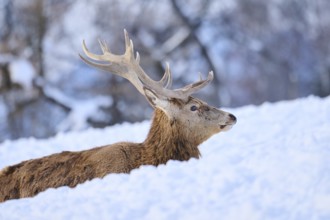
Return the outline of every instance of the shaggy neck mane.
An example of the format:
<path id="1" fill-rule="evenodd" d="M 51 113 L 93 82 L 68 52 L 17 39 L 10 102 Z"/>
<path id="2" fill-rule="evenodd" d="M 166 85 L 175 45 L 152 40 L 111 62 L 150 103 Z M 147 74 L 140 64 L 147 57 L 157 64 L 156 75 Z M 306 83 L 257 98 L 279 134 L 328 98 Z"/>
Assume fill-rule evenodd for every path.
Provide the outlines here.
<path id="1" fill-rule="evenodd" d="M 143 144 L 144 145 L 143 149 L 142 158 L 142 164 L 149 164 L 154 165 L 165 164 L 169 160 L 178 160 L 183 161 L 188 160 L 193 157 L 194 158 L 200 158 L 200 153 L 197 146 L 200 144 L 188 137 L 184 130 L 176 120 L 170 121 L 166 114 L 162 111 L 156 108 L 153 118 L 150 130 L 148 135 L 146 139 Z"/>

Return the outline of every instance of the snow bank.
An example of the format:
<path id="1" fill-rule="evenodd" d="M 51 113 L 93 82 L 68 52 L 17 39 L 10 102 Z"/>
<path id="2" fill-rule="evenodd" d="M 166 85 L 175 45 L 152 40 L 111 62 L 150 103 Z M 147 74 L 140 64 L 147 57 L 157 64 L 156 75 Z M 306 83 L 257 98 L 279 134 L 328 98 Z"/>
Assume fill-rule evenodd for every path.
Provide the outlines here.
<path id="1" fill-rule="evenodd" d="M 48 190 L 33 198 L 8 201 L 0 205 L 0 219 L 229 219 L 238 220 L 292 219 L 302 220 L 330 219 L 330 97 L 324 99 L 309 97 L 304 99 L 273 104 L 266 103 L 259 107 L 251 106 L 229 110 L 238 117 L 238 124 L 229 132 L 216 135 L 200 147 L 203 157 L 199 160 L 193 159 L 187 162 L 170 161 L 167 165 L 157 167 L 145 166 L 133 171 L 130 175 L 122 174 L 111 174 L 102 179 L 96 179 L 71 189 L 67 187 Z M 65 150 L 79 150 L 123 140 L 134 141 L 142 141 L 148 132 L 149 122 L 133 124 L 124 124 L 101 130 L 89 130 L 81 133 L 61 134 L 48 140 L 25 139 L 13 142 L 6 142 L 0 145 L 0 168 L 27 159 Z"/>

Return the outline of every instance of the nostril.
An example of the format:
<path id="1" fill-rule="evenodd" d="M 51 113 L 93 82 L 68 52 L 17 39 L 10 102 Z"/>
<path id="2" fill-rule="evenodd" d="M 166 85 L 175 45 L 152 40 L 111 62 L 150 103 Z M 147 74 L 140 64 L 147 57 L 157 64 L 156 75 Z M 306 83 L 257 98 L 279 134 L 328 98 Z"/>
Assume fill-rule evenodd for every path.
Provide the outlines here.
<path id="1" fill-rule="evenodd" d="M 230 119 L 236 122 L 237 121 L 236 117 L 232 114 L 229 114 Z"/>

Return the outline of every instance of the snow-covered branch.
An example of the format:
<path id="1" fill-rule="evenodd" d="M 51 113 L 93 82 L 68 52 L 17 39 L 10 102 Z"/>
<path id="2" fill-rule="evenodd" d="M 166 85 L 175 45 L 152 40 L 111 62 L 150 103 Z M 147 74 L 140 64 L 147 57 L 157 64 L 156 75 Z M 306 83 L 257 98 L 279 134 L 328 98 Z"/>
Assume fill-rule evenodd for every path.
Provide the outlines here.
<path id="1" fill-rule="evenodd" d="M 80 130 L 87 128 L 89 125 L 89 121 L 104 121 L 109 117 L 102 112 L 102 108 L 107 108 L 111 106 L 113 102 L 112 97 L 101 96 L 97 96 L 90 99 L 82 100 L 78 100 L 74 98 L 70 97 L 55 87 L 46 82 L 45 80 L 39 77 L 36 81 L 36 85 L 40 88 L 44 96 L 57 104 L 70 111 L 66 118 L 57 125 L 57 131 Z"/>

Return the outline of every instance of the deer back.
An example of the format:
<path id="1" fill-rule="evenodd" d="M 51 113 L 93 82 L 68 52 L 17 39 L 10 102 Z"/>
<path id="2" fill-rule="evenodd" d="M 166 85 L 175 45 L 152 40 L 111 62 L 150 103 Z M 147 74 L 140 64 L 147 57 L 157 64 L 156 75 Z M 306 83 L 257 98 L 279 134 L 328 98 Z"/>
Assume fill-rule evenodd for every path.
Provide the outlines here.
<path id="1" fill-rule="evenodd" d="M 24 161 L 16 165 L 4 168 L 0 173 L 0 202 L 5 200 L 33 196 L 49 188 L 56 188 L 62 186 L 74 187 L 78 184 L 96 178 L 101 178 L 110 173 L 128 173 L 137 166 L 136 159 L 140 157 L 140 148 L 138 144 L 124 142 L 106 146 L 78 152 L 72 152 L 66 151 L 41 158 Z"/>

